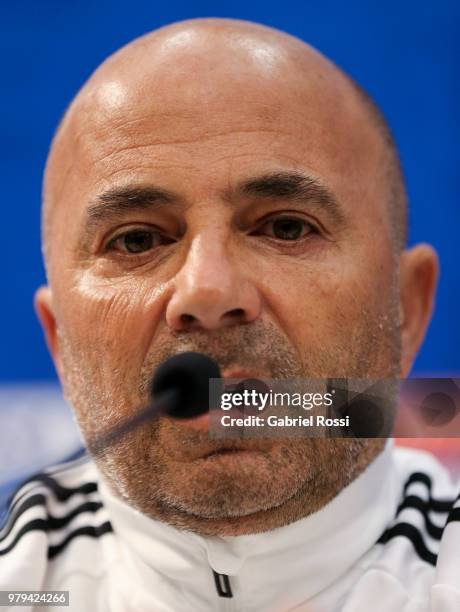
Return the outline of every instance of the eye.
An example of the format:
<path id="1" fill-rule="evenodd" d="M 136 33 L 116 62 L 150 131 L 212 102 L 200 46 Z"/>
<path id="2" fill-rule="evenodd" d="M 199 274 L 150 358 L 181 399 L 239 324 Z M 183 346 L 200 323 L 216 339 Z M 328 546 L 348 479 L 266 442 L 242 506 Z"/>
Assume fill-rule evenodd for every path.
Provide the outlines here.
<path id="1" fill-rule="evenodd" d="M 281 241 L 296 241 L 301 239 L 312 232 L 315 233 L 316 231 L 315 227 L 303 219 L 296 217 L 281 217 L 269 220 L 258 228 L 256 234 L 264 234 Z"/>
<path id="2" fill-rule="evenodd" d="M 107 246 L 107 250 L 111 250 L 120 251 L 126 254 L 140 254 L 149 251 L 155 247 L 173 242 L 173 239 L 169 238 L 158 231 L 143 229 L 134 229 L 119 235 L 111 240 Z"/>

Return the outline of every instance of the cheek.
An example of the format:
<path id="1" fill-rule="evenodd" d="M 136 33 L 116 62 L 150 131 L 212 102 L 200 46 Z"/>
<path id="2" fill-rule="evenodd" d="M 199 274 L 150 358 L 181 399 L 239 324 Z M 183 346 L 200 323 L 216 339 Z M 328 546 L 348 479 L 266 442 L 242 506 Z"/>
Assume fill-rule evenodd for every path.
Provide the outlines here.
<path id="1" fill-rule="evenodd" d="M 280 325 L 285 333 L 297 348 L 301 348 L 306 344 L 319 342 L 339 311 L 344 287 L 347 283 L 345 267 L 342 258 L 338 257 L 336 262 L 314 261 L 290 261 L 281 266 L 274 272 L 273 268 L 262 277 L 266 279 L 261 290 L 265 297 L 266 308 Z"/>
<path id="2" fill-rule="evenodd" d="M 355 332 L 374 320 L 376 325 L 382 315 L 388 314 L 392 297 L 394 293 L 394 270 L 390 257 L 384 262 L 375 260 L 376 252 L 346 258 L 343 253 L 325 261 L 288 263 L 275 273 L 271 270 L 264 278 L 269 279 L 262 290 L 266 298 L 267 308 L 279 323 L 293 344 L 301 353 L 314 349 L 336 345 L 339 338 L 346 344 L 348 339 L 353 338 Z"/>
<path id="3" fill-rule="evenodd" d="M 84 272 L 70 288 L 65 288 L 58 297 L 59 305 L 59 326 L 74 348 L 78 348 L 82 354 L 90 356 L 93 350 L 99 358 L 103 352 L 104 362 L 118 361 L 123 360 L 125 364 L 131 364 L 135 370 L 139 371 L 139 367 L 152 343 L 162 312 L 163 296 L 167 286 L 163 284 L 153 284 L 138 278 L 104 281 L 89 272 Z"/>

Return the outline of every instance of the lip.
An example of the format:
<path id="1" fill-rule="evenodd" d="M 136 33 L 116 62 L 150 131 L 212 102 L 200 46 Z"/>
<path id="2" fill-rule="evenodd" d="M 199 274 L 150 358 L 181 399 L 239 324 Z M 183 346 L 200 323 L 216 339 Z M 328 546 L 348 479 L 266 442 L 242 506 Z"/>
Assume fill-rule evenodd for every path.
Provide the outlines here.
<path id="1" fill-rule="evenodd" d="M 210 414 L 209 410 L 202 414 L 195 417 L 182 419 L 181 418 L 179 422 L 184 424 L 189 427 L 200 430 L 205 430 L 205 431 L 209 430 L 210 420 Z"/>
<path id="2" fill-rule="evenodd" d="M 199 458 L 202 459 L 211 459 L 215 457 L 230 456 L 247 456 L 256 453 L 261 452 L 254 449 L 233 449 L 224 448 L 217 450 L 213 451 Z"/>
<path id="3" fill-rule="evenodd" d="M 222 379 L 261 379 L 265 377 L 259 373 L 253 372 L 246 370 L 240 369 L 227 369 L 222 371 Z"/>

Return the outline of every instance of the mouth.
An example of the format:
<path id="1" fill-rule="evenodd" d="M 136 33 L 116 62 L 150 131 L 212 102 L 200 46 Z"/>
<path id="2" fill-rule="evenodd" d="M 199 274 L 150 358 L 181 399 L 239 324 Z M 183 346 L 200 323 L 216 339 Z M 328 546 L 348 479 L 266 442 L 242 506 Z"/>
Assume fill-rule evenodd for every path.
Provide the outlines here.
<path id="1" fill-rule="evenodd" d="M 195 417 L 187 418 L 180 418 L 180 424 L 197 430 L 208 431 L 210 422 L 210 415 L 209 410 Z"/>
<path id="2" fill-rule="evenodd" d="M 222 371 L 222 379 L 259 379 L 264 378 L 264 375 L 255 371 L 248 370 L 244 369 L 233 368 L 229 368 Z"/>
<path id="3" fill-rule="evenodd" d="M 210 453 L 206 454 L 199 458 L 201 460 L 210 461 L 217 460 L 223 458 L 247 459 L 256 455 L 260 455 L 261 451 L 256 450 L 252 449 L 220 449 L 222 450 L 217 450 Z"/>

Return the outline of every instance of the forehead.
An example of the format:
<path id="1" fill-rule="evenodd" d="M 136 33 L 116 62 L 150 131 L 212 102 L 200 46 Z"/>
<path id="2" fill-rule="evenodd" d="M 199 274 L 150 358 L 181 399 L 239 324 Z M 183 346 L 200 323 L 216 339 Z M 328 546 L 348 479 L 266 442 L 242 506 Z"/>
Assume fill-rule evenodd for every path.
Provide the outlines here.
<path id="1" fill-rule="evenodd" d="M 242 177 L 236 175 L 264 171 L 271 166 L 305 170 L 317 176 L 345 201 L 354 201 L 357 207 L 362 194 L 371 194 L 375 203 L 374 210 L 360 211 L 371 216 L 383 202 L 385 189 L 379 169 L 382 156 L 382 144 L 360 101 L 346 79 L 324 59 L 295 60 L 282 46 L 244 42 L 214 47 L 212 54 L 198 45 L 195 55 L 184 54 L 184 38 L 180 38 L 152 51 L 140 48 L 121 66 L 116 64 L 111 72 L 97 76 L 78 99 L 52 156 L 49 180 L 59 215 L 66 219 L 69 209 L 76 216 L 102 189 L 129 181 L 177 182 L 206 194 Z"/>

